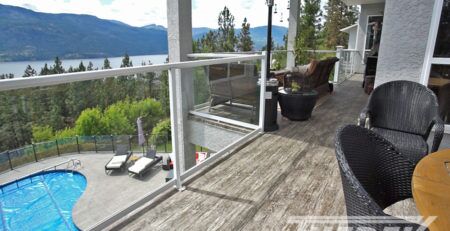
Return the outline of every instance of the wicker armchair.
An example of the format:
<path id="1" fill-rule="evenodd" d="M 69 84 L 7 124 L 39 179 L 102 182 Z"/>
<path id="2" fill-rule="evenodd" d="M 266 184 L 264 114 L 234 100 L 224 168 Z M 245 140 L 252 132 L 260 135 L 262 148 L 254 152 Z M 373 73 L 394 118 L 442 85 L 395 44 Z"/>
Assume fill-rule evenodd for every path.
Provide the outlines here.
<path id="1" fill-rule="evenodd" d="M 415 164 L 402 154 L 398 152 L 394 146 L 383 138 L 370 130 L 354 125 L 348 125 L 338 130 L 335 145 L 337 158 L 340 170 L 346 204 L 347 213 L 350 227 L 367 227 L 376 230 L 382 230 L 386 227 L 401 227 L 400 230 L 407 227 L 411 227 L 415 230 L 422 226 L 386 214 L 382 211 L 389 206 L 399 201 L 412 197 L 411 182 Z M 378 224 L 372 222 L 375 219 L 385 219 L 397 222 Z"/>
<path id="2" fill-rule="evenodd" d="M 358 125 L 371 129 L 395 145 L 398 149 L 415 163 L 428 154 L 428 145 L 426 141 L 428 139 L 431 129 L 435 126 L 434 137 L 431 153 L 437 151 L 443 138 L 444 128 L 444 124 L 439 115 L 439 107 L 437 99 L 434 93 L 426 87 L 418 83 L 409 81 L 391 81 L 383 84 L 379 86 L 372 92 L 367 105 L 360 114 Z"/>

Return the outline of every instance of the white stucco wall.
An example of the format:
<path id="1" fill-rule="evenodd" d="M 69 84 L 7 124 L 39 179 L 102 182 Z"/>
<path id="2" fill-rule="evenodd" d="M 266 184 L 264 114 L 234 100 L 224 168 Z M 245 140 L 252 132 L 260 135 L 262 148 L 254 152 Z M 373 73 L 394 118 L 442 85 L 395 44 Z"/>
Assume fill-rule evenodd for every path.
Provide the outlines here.
<path id="1" fill-rule="evenodd" d="M 359 52 L 360 56 L 358 56 L 357 64 L 358 63 L 359 65 L 355 68 L 357 68 L 357 72 L 363 73 L 364 71 L 365 66 L 363 62 L 363 55 L 365 50 L 364 45 L 365 47 L 365 42 L 367 30 L 367 24 L 368 16 L 377 15 L 383 15 L 384 11 L 385 5 L 384 3 L 379 3 L 375 4 L 369 4 L 361 5 L 361 9 L 360 16 L 358 20 L 358 26 L 356 48 Z M 383 27 L 382 36 L 384 33 L 384 29 Z"/>
<path id="2" fill-rule="evenodd" d="M 434 4 L 434 0 L 387 0 L 384 15 L 383 28 L 381 40 L 375 85 L 377 86 L 385 82 L 396 80 L 407 80 L 419 82 L 420 81 L 428 37 L 430 27 L 432 12 Z"/>

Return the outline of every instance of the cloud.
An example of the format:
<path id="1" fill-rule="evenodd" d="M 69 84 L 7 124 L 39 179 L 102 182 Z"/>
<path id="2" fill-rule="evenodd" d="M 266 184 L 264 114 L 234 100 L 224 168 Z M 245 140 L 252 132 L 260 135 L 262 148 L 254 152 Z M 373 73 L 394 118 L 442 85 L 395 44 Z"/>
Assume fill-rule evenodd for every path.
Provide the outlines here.
<path id="1" fill-rule="evenodd" d="M 38 9 L 33 5 L 29 4 L 23 4 L 22 7 L 28 9 L 35 11 Z"/>
<path id="2" fill-rule="evenodd" d="M 213 0 L 215 1 L 207 0 L 193 0 L 196 4 L 197 7 L 193 9 L 193 24 L 195 28 L 199 25 L 210 27 L 217 27 L 217 19 L 220 12 L 224 6 L 228 7 L 235 18 L 235 25 L 239 28 L 245 16 L 252 27 L 267 25 L 267 7 L 264 0 Z M 279 12 L 284 12 L 283 24 L 280 21 L 280 13 L 274 15 L 273 20 L 274 25 L 288 26 L 286 15 L 288 15 L 287 7 L 287 3 L 282 3 L 280 0 L 280 4 L 284 4 L 283 6 L 279 6 Z"/>
<path id="3" fill-rule="evenodd" d="M 0 0 L 1 4 L 11 5 L 23 7 L 39 12 L 52 13 L 63 13 L 88 14 L 96 16 L 103 19 L 111 19 L 121 21 L 133 26 L 142 26 L 150 24 L 155 24 L 167 26 L 167 0 Z M 231 12 L 235 17 L 235 24 L 239 28 L 245 16 L 253 27 L 267 24 L 267 7 L 264 0 L 193 0 L 192 19 L 194 27 L 206 27 L 217 28 L 217 17 L 224 6 L 228 6 Z M 283 7 L 285 16 L 282 23 L 279 22 L 280 18 L 280 14 L 274 15 L 274 25 L 280 25 L 287 26 L 286 14 L 288 15 L 286 8 L 288 4 L 280 1 L 280 4 L 285 4 L 285 6 L 279 5 L 279 12 Z"/>

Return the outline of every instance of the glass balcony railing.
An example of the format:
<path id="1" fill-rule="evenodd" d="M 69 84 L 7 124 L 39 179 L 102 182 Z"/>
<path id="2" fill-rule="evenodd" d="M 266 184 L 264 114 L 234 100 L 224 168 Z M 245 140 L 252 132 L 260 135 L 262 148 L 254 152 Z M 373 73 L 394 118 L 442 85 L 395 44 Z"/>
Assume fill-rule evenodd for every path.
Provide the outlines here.
<path id="1" fill-rule="evenodd" d="M 151 172 L 140 182 L 130 181 L 129 187 L 136 187 L 136 193 L 129 193 L 127 203 L 111 203 L 103 206 L 116 206 L 107 209 L 113 213 L 106 213 L 91 224 L 89 229 L 100 229 L 115 221 L 161 193 L 175 186 L 181 188 L 183 182 L 219 158 L 253 138 L 262 131 L 263 123 L 264 100 L 261 93 L 265 88 L 265 80 L 260 87 L 258 79 L 267 77 L 264 68 L 265 56 L 258 54 L 230 55 L 185 62 L 51 75 L 25 78 L 10 79 L 0 81 L 1 134 L 0 139 L 0 172 L 5 172 L 46 160 L 63 156 L 76 155 L 83 163 L 83 168 L 99 168 L 94 170 L 103 174 L 98 178 L 105 177 L 102 166 L 114 155 L 119 145 L 128 147 L 134 156 L 128 166 L 143 156 L 149 149 L 156 150 L 156 154 L 163 157 L 163 163 L 173 162 L 173 170 L 164 173 L 163 164 L 154 165 Z M 105 161 L 105 163 L 89 165 L 94 161 Z"/>

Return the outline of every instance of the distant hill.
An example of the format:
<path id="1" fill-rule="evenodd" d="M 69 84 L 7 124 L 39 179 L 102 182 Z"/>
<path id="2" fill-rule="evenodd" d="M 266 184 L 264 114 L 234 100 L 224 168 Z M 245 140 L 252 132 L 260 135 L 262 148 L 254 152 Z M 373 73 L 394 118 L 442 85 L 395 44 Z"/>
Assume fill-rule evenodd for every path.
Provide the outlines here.
<path id="1" fill-rule="evenodd" d="M 96 58 L 121 56 L 126 52 L 131 55 L 167 54 L 167 31 L 165 27 L 153 24 L 142 27 L 134 27 L 116 20 L 105 20 L 89 15 L 65 14 L 52 14 L 36 12 L 23 8 L 0 4 L 0 61 L 45 60 L 58 56 L 64 59 L 87 58 Z M 259 49 L 266 44 L 266 26 L 251 28 L 251 35 L 255 45 L 255 49 Z M 275 43 L 283 45 L 283 35 L 287 33 L 287 28 L 274 26 L 273 35 Z M 193 28 L 193 38 L 197 39 L 212 29 L 203 27 L 201 28 Z M 235 32 L 239 34 L 239 29 Z"/>
<path id="2" fill-rule="evenodd" d="M 0 61 L 32 60 L 53 59 L 56 55 L 65 59 L 76 58 L 96 58 L 116 56 L 120 56 L 127 52 L 131 55 L 158 54 L 162 54 L 167 53 L 167 35 L 166 31 L 152 28 L 146 29 L 133 27 L 121 22 L 100 19 L 94 16 L 86 15 L 64 14 L 49 14 L 36 12 L 18 7 L 0 5 Z"/>

